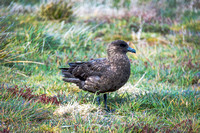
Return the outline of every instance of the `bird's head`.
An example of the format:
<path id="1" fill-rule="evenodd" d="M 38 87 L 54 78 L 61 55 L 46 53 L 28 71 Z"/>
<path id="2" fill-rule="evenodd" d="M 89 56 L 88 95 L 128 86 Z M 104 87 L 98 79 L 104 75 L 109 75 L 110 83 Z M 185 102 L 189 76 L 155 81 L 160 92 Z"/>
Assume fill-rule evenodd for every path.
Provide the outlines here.
<path id="1" fill-rule="evenodd" d="M 136 50 L 130 47 L 129 46 L 125 41 L 121 40 L 117 40 L 112 42 L 108 45 L 108 46 L 107 50 L 108 54 L 112 54 L 116 53 L 125 54 L 128 52 L 136 53 Z"/>

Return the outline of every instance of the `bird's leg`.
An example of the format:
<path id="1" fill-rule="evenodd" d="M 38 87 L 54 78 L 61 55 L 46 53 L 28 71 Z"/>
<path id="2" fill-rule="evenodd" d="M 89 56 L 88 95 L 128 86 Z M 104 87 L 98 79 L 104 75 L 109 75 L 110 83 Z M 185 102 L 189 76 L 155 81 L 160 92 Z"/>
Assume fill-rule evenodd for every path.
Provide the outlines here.
<path id="1" fill-rule="evenodd" d="M 105 108 L 106 111 L 109 112 L 114 112 L 116 110 L 114 109 L 109 109 L 107 106 L 107 94 L 105 92 L 104 96 Z"/>
<path id="2" fill-rule="evenodd" d="M 107 104 L 107 94 L 105 92 L 104 97 L 105 109 L 108 109 Z"/>
<path id="3" fill-rule="evenodd" d="M 97 99 L 98 104 L 100 107 L 100 96 L 98 94 Z"/>

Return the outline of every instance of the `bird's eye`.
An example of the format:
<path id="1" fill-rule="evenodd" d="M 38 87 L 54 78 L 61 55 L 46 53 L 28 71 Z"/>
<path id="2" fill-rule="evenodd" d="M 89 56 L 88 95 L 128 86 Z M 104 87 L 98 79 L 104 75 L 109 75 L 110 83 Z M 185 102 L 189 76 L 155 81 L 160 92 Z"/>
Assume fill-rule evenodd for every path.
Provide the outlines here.
<path id="1" fill-rule="evenodd" d="M 126 44 L 122 43 L 121 42 L 120 47 L 126 47 Z"/>

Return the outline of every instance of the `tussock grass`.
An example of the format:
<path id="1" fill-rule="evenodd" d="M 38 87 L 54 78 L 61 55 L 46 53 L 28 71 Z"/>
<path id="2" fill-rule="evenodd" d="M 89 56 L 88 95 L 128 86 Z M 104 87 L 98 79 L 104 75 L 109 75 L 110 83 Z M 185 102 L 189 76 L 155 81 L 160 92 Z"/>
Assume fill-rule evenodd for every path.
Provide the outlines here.
<path id="1" fill-rule="evenodd" d="M 72 2 L 63 0 L 58 0 L 54 1 L 50 1 L 44 4 L 44 2 L 41 6 L 40 9 L 39 13 L 40 11 L 40 16 L 47 19 L 52 20 L 67 20 L 71 19 L 72 14 L 73 16 L 72 6 Z"/>
<path id="2" fill-rule="evenodd" d="M 113 9 L 113 2 L 109 3 L 94 3 L 90 2 L 79 5 L 77 1 L 74 4 L 73 10 L 77 16 L 73 22 L 60 21 L 42 20 L 38 16 L 28 12 L 25 14 L 21 13 L 17 14 L 9 12 L 9 8 L 2 10 L 0 20 L 0 77 L 0 131 L 21 132 L 200 132 L 199 123 L 200 106 L 199 75 L 199 50 L 198 39 L 193 39 L 187 40 L 188 37 L 198 37 L 198 21 L 193 17 L 194 13 L 183 21 L 179 21 L 175 24 L 162 23 L 154 16 L 158 14 L 152 14 L 145 17 L 155 19 L 150 22 L 144 19 L 146 13 L 141 13 L 140 17 L 136 15 L 126 16 L 129 12 L 116 3 Z M 66 66 L 68 62 L 75 61 L 83 61 L 106 56 L 106 44 L 116 39 L 122 39 L 129 42 L 129 45 L 137 50 L 137 54 L 128 54 L 131 62 L 131 77 L 126 85 L 116 92 L 108 93 L 108 106 L 111 110 L 116 108 L 115 112 L 105 112 L 103 106 L 103 100 L 101 100 L 101 104 L 98 108 L 95 95 L 81 90 L 73 84 L 63 83 L 59 68 Z M 7 89 L 15 85 L 21 88 L 31 87 L 31 95 L 36 96 L 31 99 L 27 99 L 22 94 L 27 93 L 25 88 L 22 92 L 13 93 Z M 43 95 L 50 98 L 55 97 L 61 103 L 58 105 L 47 102 L 36 102 L 38 97 Z M 109 10 L 112 17 L 108 19 L 106 18 L 109 14 L 104 14 L 105 10 Z M 94 12 L 86 12 L 89 9 L 95 9 Z M 187 20 L 193 18 L 192 22 Z M 117 14 L 112 16 L 112 12 Z M 85 5 L 88 9 L 83 8 Z M 93 13 L 98 10 L 97 14 Z M 92 19 L 95 15 L 96 19 Z M 133 12 L 140 12 L 136 10 Z"/>

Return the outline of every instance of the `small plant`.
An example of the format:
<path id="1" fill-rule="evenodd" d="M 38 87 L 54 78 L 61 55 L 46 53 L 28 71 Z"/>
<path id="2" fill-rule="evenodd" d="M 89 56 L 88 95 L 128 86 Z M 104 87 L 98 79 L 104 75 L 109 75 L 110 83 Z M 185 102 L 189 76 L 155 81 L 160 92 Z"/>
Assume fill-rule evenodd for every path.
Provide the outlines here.
<path id="1" fill-rule="evenodd" d="M 32 94 L 33 90 L 32 89 L 27 87 L 23 89 L 24 88 L 19 89 L 18 86 L 16 86 L 12 88 L 8 88 L 8 92 L 9 90 L 14 96 L 18 96 L 17 95 L 27 100 L 31 100 L 32 99 L 37 102 L 40 102 L 46 104 L 52 103 L 53 104 L 59 105 L 60 103 L 60 101 L 58 101 L 56 96 L 53 97 L 49 96 L 45 95 L 47 94 L 37 95 Z"/>
<path id="2" fill-rule="evenodd" d="M 68 2 L 61 0 L 57 0 L 59 1 L 54 1 L 53 3 L 53 1 L 42 5 L 40 9 L 40 15 L 44 18 L 51 20 L 67 20 L 71 19 L 71 17 L 73 13 L 72 8 L 72 4 Z"/>

